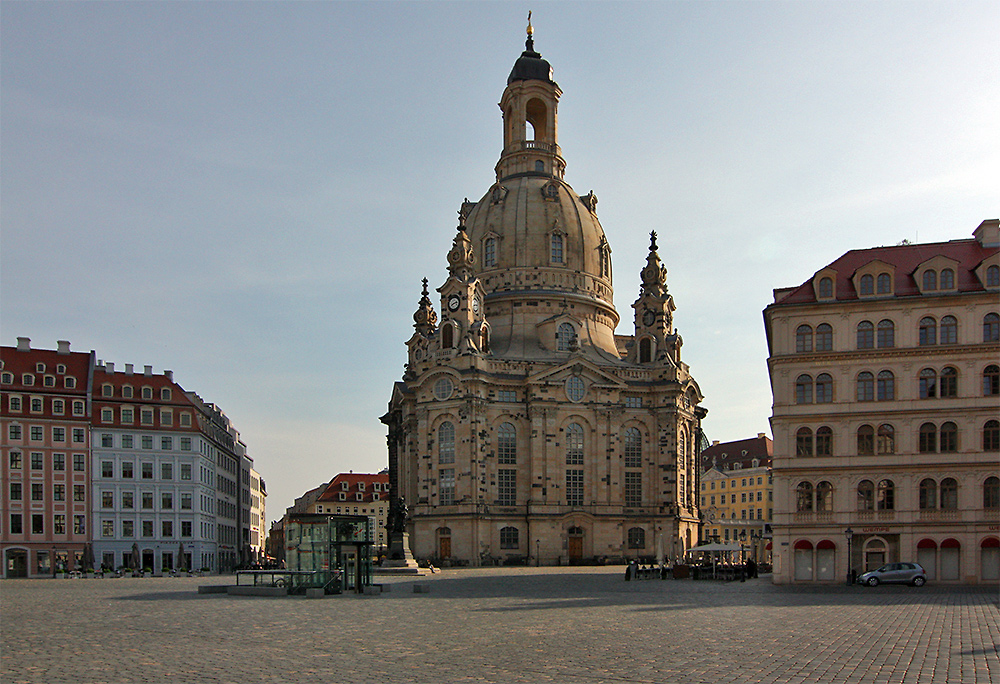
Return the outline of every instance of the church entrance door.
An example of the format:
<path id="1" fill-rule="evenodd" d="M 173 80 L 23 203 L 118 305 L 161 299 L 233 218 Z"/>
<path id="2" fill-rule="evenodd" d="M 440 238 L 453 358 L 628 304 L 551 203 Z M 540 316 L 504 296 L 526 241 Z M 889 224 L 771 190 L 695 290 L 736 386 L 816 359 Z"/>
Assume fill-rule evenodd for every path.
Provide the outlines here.
<path id="1" fill-rule="evenodd" d="M 568 532 L 568 555 L 571 562 L 581 559 L 583 556 L 583 542 L 584 534 L 582 528 L 576 527 L 571 527 Z"/>

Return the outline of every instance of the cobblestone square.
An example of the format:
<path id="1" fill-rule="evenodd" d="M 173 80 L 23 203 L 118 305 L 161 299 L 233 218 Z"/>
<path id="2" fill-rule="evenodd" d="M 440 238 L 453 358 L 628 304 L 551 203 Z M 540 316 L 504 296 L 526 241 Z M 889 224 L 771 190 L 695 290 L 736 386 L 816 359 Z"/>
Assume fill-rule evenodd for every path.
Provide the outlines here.
<path id="1" fill-rule="evenodd" d="M 997 587 L 778 587 L 763 579 L 732 583 L 659 580 L 622 581 L 623 567 L 450 569 L 429 577 L 381 579 L 391 590 L 379 596 L 343 595 L 324 599 L 235 597 L 196 593 L 200 584 L 233 584 L 233 577 L 60 580 L 11 580 L 0 583 L 2 649 L 0 678 L 5 684 L 74 682 L 80 684 L 139 682 L 640 682 L 644 683 L 801 682 L 940 684 L 1000 682 L 998 592 Z M 417 582 L 426 585 L 426 594 L 412 591 Z"/>

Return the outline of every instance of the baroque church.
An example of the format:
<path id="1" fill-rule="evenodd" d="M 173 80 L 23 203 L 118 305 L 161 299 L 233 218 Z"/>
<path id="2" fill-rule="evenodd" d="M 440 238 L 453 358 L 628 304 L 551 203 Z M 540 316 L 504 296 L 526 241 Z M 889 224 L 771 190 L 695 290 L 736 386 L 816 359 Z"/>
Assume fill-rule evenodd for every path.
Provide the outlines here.
<path id="1" fill-rule="evenodd" d="M 463 201 L 436 310 L 424 279 L 403 379 L 395 383 L 386 416 L 390 485 L 399 528 L 408 532 L 412 553 L 418 558 L 472 564 L 515 562 L 562 564 L 633 558 L 679 559 L 699 539 L 698 470 L 703 395 L 681 358 L 682 340 L 673 327 L 674 306 L 653 232 L 645 265 L 636 264 L 641 290 L 633 308 L 634 335 L 615 334 L 620 318 L 613 301 L 611 246 L 599 221 L 595 194 L 578 195 L 564 179 L 566 164 L 557 141 L 557 107 L 561 93 L 548 62 L 534 50 L 530 21 L 525 50 L 514 64 L 501 98 L 503 147 L 496 169 L 496 181 L 478 202 Z"/>

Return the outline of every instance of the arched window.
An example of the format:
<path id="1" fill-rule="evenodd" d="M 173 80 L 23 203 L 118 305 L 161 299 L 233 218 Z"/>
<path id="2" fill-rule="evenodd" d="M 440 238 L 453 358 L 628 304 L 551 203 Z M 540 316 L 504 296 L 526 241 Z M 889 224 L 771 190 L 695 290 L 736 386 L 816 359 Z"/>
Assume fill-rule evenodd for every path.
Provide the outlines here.
<path id="1" fill-rule="evenodd" d="M 484 325 L 480 332 L 480 348 L 481 352 L 485 353 L 489 353 L 490 349 L 490 343 L 489 326 Z"/>
<path id="2" fill-rule="evenodd" d="M 984 316 L 983 323 L 983 342 L 995 342 L 1000 341 L 1000 316 L 996 313 L 989 313 Z"/>
<path id="3" fill-rule="evenodd" d="M 892 480 L 884 479 L 878 482 L 876 494 L 876 506 L 877 510 L 894 510 L 894 484 Z"/>
<path id="4" fill-rule="evenodd" d="M 535 171 L 541 173 L 545 171 L 544 162 L 540 160 L 536 160 L 535 163 Z"/>
<path id="5" fill-rule="evenodd" d="M 937 483 L 932 479 L 928 478 L 921 481 L 919 488 L 919 508 L 922 510 L 933 510 L 937 508 Z"/>
<path id="6" fill-rule="evenodd" d="M 796 353 L 805 353 L 813 351 L 813 331 L 810 325 L 800 325 L 796 330 Z"/>
<path id="7" fill-rule="evenodd" d="M 519 530 L 515 527 L 507 526 L 502 528 L 501 529 L 499 534 L 500 540 L 500 549 L 519 549 Z"/>
<path id="8" fill-rule="evenodd" d="M 633 549 L 645 549 L 645 529 L 638 527 L 629 528 L 627 535 L 628 539 L 628 548 Z"/>
<path id="9" fill-rule="evenodd" d="M 497 266 L 496 251 L 496 238 L 490 237 L 485 240 L 484 247 L 484 267 L 489 268 Z"/>
<path id="10" fill-rule="evenodd" d="M 957 396 L 958 371 L 953 367 L 946 367 L 941 371 L 939 393 L 940 397 L 945 398 L 953 398 Z"/>
<path id="11" fill-rule="evenodd" d="M 823 277 L 819 283 L 819 297 L 824 299 L 833 298 L 833 283 L 832 279 L 828 277 Z"/>
<path id="12" fill-rule="evenodd" d="M 878 373 L 877 384 L 877 395 L 878 401 L 889 401 L 894 399 L 894 374 L 890 371 L 884 370 Z"/>
<path id="13" fill-rule="evenodd" d="M 863 480 L 859 482 L 857 489 L 857 511 L 870 511 L 874 510 L 874 494 L 875 490 L 873 482 L 869 480 Z"/>
<path id="14" fill-rule="evenodd" d="M 575 346 L 576 336 L 576 331 L 572 324 L 564 322 L 559 325 L 556 334 L 558 351 L 570 351 Z"/>
<path id="15" fill-rule="evenodd" d="M 816 488 L 816 510 L 820 512 L 829 511 L 833 511 L 833 488 L 830 482 L 826 481 L 821 481 Z"/>
<path id="16" fill-rule="evenodd" d="M 824 426 L 817 429 L 815 441 L 816 451 L 816 456 L 828 456 L 832 455 L 832 441 L 833 433 L 830 427 Z"/>
<path id="17" fill-rule="evenodd" d="M 438 450 L 439 462 L 443 464 L 455 463 L 455 427 L 453 423 L 446 421 L 439 426 L 438 433 Z"/>
<path id="18" fill-rule="evenodd" d="M 935 370 L 931 368 L 925 368 L 920 371 L 919 378 L 919 398 L 923 399 L 934 398 L 937 392 L 937 375 Z"/>
<path id="19" fill-rule="evenodd" d="M 814 510 L 813 491 L 813 487 L 810 482 L 804 481 L 798 484 L 796 491 L 796 512 L 810 512 Z"/>
<path id="20" fill-rule="evenodd" d="M 992 364 L 984 368 L 983 377 L 983 396 L 993 396 L 1000 395 L 1000 366 Z"/>
<path id="21" fill-rule="evenodd" d="M 937 273 L 933 270 L 926 270 L 923 275 L 923 291 L 930 291 L 937 290 Z"/>
<path id="22" fill-rule="evenodd" d="M 566 463 L 569 465 L 582 465 L 584 461 L 584 432 L 582 427 L 576 423 L 572 423 L 567 426 L 565 433 L 566 437 Z"/>
<path id="23" fill-rule="evenodd" d="M 870 372 L 865 371 L 858 374 L 857 379 L 857 389 L 856 394 L 858 402 L 866 402 L 874 400 L 874 375 Z"/>
<path id="24" fill-rule="evenodd" d="M 802 374 L 796 380 L 796 404 L 809 404 L 813 403 L 813 384 L 811 375 Z"/>
<path id="25" fill-rule="evenodd" d="M 878 294 L 890 294 L 892 291 L 892 283 L 890 274 L 886 273 L 882 273 L 878 275 L 877 284 L 877 290 Z"/>
<path id="26" fill-rule="evenodd" d="M 996 287 L 1000 286 L 1000 266 L 992 265 L 987 268 L 986 277 L 986 287 Z"/>
<path id="27" fill-rule="evenodd" d="M 874 347 L 874 325 L 869 321 L 865 320 L 858 323 L 857 330 L 857 349 L 870 349 Z"/>
<path id="28" fill-rule="evenodd" d="M 817 326 L 815 338 L 815 351 L 831 351 L 833 348 L 832 340 L 833 336 L 832 330 L 832 326 L 824 323 Z"/>
<path id="29" fill-rule="evenodd" d="M 942 423 L 940 433 L 940 451 L 943 453 L 954 453 L 958 451 L 958 434 L 957 425 L 953 422 L 949 422 Z"/>
<path id="30" fill-rule="evenodd" d="M 937 344 L 936 332 L 937 328 L 935 319 L 931 317 L 925 317 L 920 320 L 919 327 L 919 337 L 918 342 L 920 346 L 930 346 Z"/>
<path id="31" fill-rule="evenodd" d="M 940 494 L 940 506 L 942 510 L 958 510 L 958 488 L 957 481 L 953 478 L 946 478 L 941 481 Z"/>
<path id="32" fill-rule="evenodd" d="M 558 234 L 551 235 L 551 263 L 563 263 L 563 236 Z"/>
<path id="33" fill-rule="evenodd" d="M 940 289 L 945 290 L 949 290 L 954 288 L 954 271 L 949 268 L 941 270 L 940 277 Z"/>
<path id="34" fill-rule="evenodd" d="M 874 294 L 874 276 L 868 274 L 861 276 L 860 283 L 860 295 L 870 295 Z"/>
<path id="35" fill-rule="evenodd" d="M 815 388 L 815 399 L 816 403 L 831 403 L 833 400 L 833 382 L 832 378 L 829 374 L 823 373 L 817 376 Z"/>
<path id="36" fill-rule="evenodd" d="M 652 359 L 652 339 L 645 337 L 640 340 L 640 357 L 639 359 L 640 363 L 649 363 Z"/>
<path id="37" fill-rule="evenodd" d="M 923 423 L 919 429 L 919 442 L 918 447 L 920 453 L 933 453 L 937 451 L 937 427 L 932 423 Z"/>
<path id="38" fill-rule="evenodd" d="M 517 464 L 517 447 L 516 430 L 514 426 L 510 423 L 505 422 L 498 427 L 497 434 L 497 456 L 499 464 Z"/>
<path id="39" fill-rule="evenodd" d="M 892 320 L 884 319 L 879 322 L 877 330 L 877 348 L 894 348 L 894 324 Z"/>
<path id="40" fill-rule="evenodd" d="M 941 318 L 939 340 L 940 344 L 957 344 L 957 320 L 954 316 L 948 315 Z"/>
<path id="41" fill-rule="evenodd" d="M 869 425 L 861 425 L 857 431 L 857 451 L 858 455 L 874 455 L 874 429 Z"/>
<path id="42" fill-rule="evenodd" d="M 634 427 L 630 427 L 625 430 L 624 437 L 624 465 L 628 468 L 636 468 L 641 467 L 642 449 L 642 438 L 639 430 Z"/>
<path id="43" fill-rule="evenodd" d="M 877 433 L 876 449 L 877 455 L 895 454 L 895 446 L 894 429 L 892 425 L 887 424 L 883 424 L 879 426 Z"/>
<path id="44" fill-rule="evenodd" d="M 811 429 L 807 427 L 802 427 L 797 430 L 796 435 L 796 456 L 814 456 L 813 445 L 813 434 Z"/>
<path id="45" fill-rule="evenodd" d="M 985 481 L 983 487 L 983 508 L 992 510 L 1000 508 L 1000 479 L 996 476 L 990 476 Z"/>
<path id="46" fill-rule="evenodd" d="M 982 438 L 982 447 L 984 452 L 995 452 L 1000 451 L 1000 421 L 994 420 L 989 420 L 984 424 Z"/>
<path id="47" fill-rule="evenodd" d="M 449 324 L 442 325 L 442 342 L 441 344 L 443 349 L 449 349 L 453 347 L 453 326 Z"/>

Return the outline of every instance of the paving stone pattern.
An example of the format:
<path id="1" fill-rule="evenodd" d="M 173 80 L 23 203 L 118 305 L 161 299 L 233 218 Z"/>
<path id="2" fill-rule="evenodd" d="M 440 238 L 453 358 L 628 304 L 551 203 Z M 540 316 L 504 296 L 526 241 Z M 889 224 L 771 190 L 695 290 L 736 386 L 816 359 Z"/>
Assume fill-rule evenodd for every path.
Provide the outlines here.
<path id="1" fill-rule="evenodd" d="M 200 584 L 233 582 L 232 577 L 53 580 L 5 580 L 0 585 L 0 680 L 6 684 L 51 683 L 199 682 L 245 684 L 251 682 L 483 682 L 510 683 L 531 682 L 629 682 L 667 684 L 779 683 L 970 684 L 1000 683 L 998 587 L 776 587 L 764 578 L 741 583 L 643 580 L 623 582 L 623 568 L 449 569 L 429 577 L 383 579 L 393 590 L 378 596 L 344 595 L 325 599 L 240 597 L 196 593 Z M 414 593 L 413 583 L 426 586 L 426 593 Z"/>

